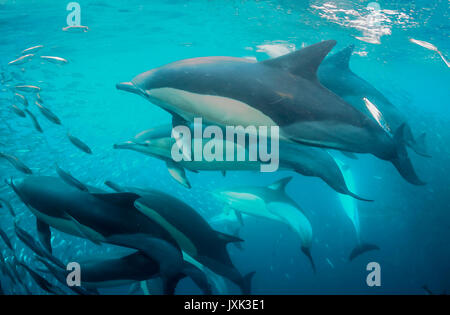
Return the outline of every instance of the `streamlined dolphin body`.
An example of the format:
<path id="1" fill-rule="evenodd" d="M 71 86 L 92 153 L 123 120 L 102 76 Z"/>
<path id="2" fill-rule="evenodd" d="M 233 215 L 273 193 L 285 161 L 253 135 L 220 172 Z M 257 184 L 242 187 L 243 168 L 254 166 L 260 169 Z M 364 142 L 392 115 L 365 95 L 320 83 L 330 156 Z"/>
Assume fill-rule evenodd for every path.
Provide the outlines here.
<path id="1" fill-rule="evenodd" d="M 240 287 L 244 294 L 249 294 L 251 290 L 251 279 L 254 273 L 254 271 L 243 277 L 233 264 L 226 248 L 229 243 L 238 242 L 242 242 L 242 239 L 213 230 L 207 222 L 192 208 L 179 200 L 161 192 L 153 190 L 147 190 L 135 202 L 136 208 L 152 220 L 168 231 L 183 251 L 191 257 L 214 272 L 227 278 Z"/>
<path id="2" fill-rule="evenodd" d="M 259 217 L 283 223 L 289 226 L 299 237 L 301 241 L 301 250 L 307 256 L 311 263 L 313 269 L 315 272 L 315 265 L 310 252 L 312 241 L 312 227 L 306 213 L 285 193 L 285 187 L 292 177 L 286 177 L 266 187 L 239 187 L 214 191 L 215 196 L 229 207 L 237 212 L 252 216 Z"/>
<path id="3" fill-rule="evenodd" d="M 26 177 L 18 186 L 12 184 L 14 189 L 20 198 L 37 218 L 37 226 L 39 238 L 47 249 L 51 250 L 50 240 L 51 236 L 50 226 L 63 232 L 88 239 L 96 243 L 103 242 L 135 249 L 144 255 L 158 263 L 160 275 L 169 282 L 183 272 L 184 263 L 180 249 L 169 233 L 134 208 L 134 202 L 139 196 L 131 193 L 95 194 L 82 191 L 68 184 L 59 178 L 38 176 Z"/>
<path id="4" fill-rule="evenodd" d="M 121 255 L 117 257 L 109 257 L 98 259 L 79 260 L 80 268 L 82 272 L 81 285 L 87 288 L 98 288 L 113 287 L 122 285 L 131 284 L 137 281 L 145 281 L 159 276 L 159 263 L 138 251 L 133 253 Z M 189 263 L 185 262 L 187 272 L 206 295 L 212 293 L 204 273 Z M 181 273 L 168 281 L 162 281 L 162 290 L 161 294 L 173 294 L 179 280 L 186 277 L 186 273 Z M 65 268 L 49 265 L 46 261 L 41 259 L 50 272 L 60 279 L 66 279 L 69 272 Z"/>
<path id="5" fill-rule="evenodd" d="M 368 82 L 353 72 L 349 66 L 350 59 L 354 49 L 354 45 L 351 45 L 341 51 L 325 59 L 321 64 L 318 70 L 318 78 L 323 85 L 341 97 L 355 108 L 369 117 L 374 118 L 369 106 L 367 106 L 367 100 L 374 104 L 381 114 L 386 123 L 386 129 L 391 133 L 396 131 L 402 124 L 406 124 L 405 128 L 405 141 L 416 153 L 425 156 L 429 156 L 425 146 L 425 133 L 421 134 L 417 139 L 414 139 L 406 119 L 402 113 L 379 91 Z"/>
<path id="6" fill-rule="evenodd" d="M 349 260 L 352 260 L 358 256 L 366 252 L 372 250 L 376 250 L 380 248 L 376 245 L 366 243 L 362 243 L 361 239 L 360 230 L 360 222 L 357 201 L 344 195 L 338 195 L 339 200 L 346 215 L 351 221 L 353 225 L 356 235 L 357 240 L 357 244 L 349 256 Z M 347 184 L 351 189 L 356 191 L 356 183 L 354 179 L 353 175 L 349 167 L 343 162 L 337 159 L 335 159 L 341 169 Z"/>
<path id="7" fill-rule="evenodd" d="M 183 255 L 186 261 L 194 264 L 193 259 L 197 262 L 196 266 L 201 269 L 198 264 L 203 265 L 212 271 L 225 277 L 240 287 L 244 294 L 249 294 L 251 290 L 251 281 L 254 271 L 242 277 L 239 272 L 232 263 L 226 248 L 227 243 L 242 242 L 242 239 L 213 230 L 207 222 L 195 210 L 185 203 L 171 196 L 159 191 L 150 189 L 143 189 L 131 187 L 122 187 L 109 181 L 104 183 L 116 191 L 130 191 L 142 196 L 134 202 L 136 208 L 169 233 L 183 251 Z"/>
<path id="8" fill-rule="evenodd" d="M 250 171 L 259 171 L 261 162 L 260 160 L 252 162 L 247 159 L 244 161 L 238 161 L 236 157 L 233 161 L 226 161 L 225 150 L 222 161 L 215 160 L 211 161 L 202 160 L 198 161 L 193 160 L 187 161 L 183 159 L 179 162 L 175 162 L 172 157 L 171 152 L 172 148 L 176 141 L 171 135 L 172 131 L 172 125 L 165 125 L 141 132 L 129 141 L 113 145 L 117 149 L 127 149 L 136 151 L 165 161 L 171 175 L 176 181 L 189 188 L 191 187 L 186 175 L 185 169 L 195 172 L 202 171 L 220 171 L 224 172 L 229 171 L 245 170 Z M 279 144 L 279 168 L 283 170 L 292 170 L 305 176 L 319 177 L 335 190 L 340 193 L 349 195 L 357 199 L 366 200 L 356 195 L 349 190 L 338 166 L 331 155 L 323 149 L 282 141 Z M 231 143 L 236 155 L 238 146 L 234 143 Z M 222 143 L 223 148 L 226 148 L 228 141 L 224 139 Z M 191 148 L 191 156 L 193 156 L 194 145 L 192 143 Z M 203 140 L 203 147 L 208 143 Z M 190 127 L 192 131 L 192 125 Z"/>
<path id="9" fill-rule="evenodd" d="M 172 114 L 174 125 L 188 121 L 192 123 L 195 117 L 202 117 L 204 121 L 211 124 L 240 126 L 279 126 L 281 138 L 309 145 L 359 153 L 370 153 L 382 159 L 391 161 L 405 179 L 414 184 L 422 184 L 413 168 L 406 151 L 403 125 L 394 131 L 394 138 L 385 132 L 376 122 L 357 110 L 319 83 L 316 74 L 319 65 L 336 43 L 331 39 L 280 57 L 259 62 L 243 58 L 221 57 L 207 57 L 182 60 L 142 73 L 129 82 L 117 84 L 117 88 L 140 95 Z"/>

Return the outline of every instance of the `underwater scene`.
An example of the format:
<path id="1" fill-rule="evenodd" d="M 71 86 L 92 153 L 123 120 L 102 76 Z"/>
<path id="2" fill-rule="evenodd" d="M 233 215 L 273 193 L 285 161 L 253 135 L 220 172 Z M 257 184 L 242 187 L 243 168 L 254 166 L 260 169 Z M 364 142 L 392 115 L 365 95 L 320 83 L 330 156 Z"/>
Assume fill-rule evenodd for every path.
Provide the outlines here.
<path id="1" fill-rule="evenodd" d="M 150 0 L 81 0 L 73 1 L 39 0 L 0 0 L 0 294 L 11 295 L 120 295 L 339 294 L 446 294 L 450 288 L 450 54 L 450 8 L 448 0 L 375 1 L 357 0 Z"/>

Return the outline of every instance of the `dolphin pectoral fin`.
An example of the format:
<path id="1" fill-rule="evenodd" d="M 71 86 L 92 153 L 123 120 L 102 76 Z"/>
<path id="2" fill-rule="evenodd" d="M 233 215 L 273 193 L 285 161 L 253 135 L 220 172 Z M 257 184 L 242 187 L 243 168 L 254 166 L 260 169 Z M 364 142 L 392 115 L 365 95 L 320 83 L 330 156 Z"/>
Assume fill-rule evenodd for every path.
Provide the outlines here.
<path id="1" fill-rule="evenodd" d="M 396 145 L 397 150 L 396 155 L 391 161 L 403 178 L 413 185 L 426 185 L 417 175 L 408 156 L 407 149 L 406 150 L 405 131 L 406 125 L 402 124 L 397 130 L 394 136 L 394 140 Z"/>
<path id="2" fill-rule="evenodd" d="M 336 41 L 332 40 L 327 40 L 304 48 L 294 52 L 272 59 L 261 61 L 262 64 L 273 67 L 281 68 L 295 75 L 298 75 L 310 80 L 317 80 L 316 72 L 323 60 L 336 44 Z"/>
<path id="3" fill-rule="evenodd" d="M 316 269 L 314 261 L 312 257 L 311 252 L 309 247 L 301 247 L 301 251 L 306 255 L 309 260 L 311 264 L 311 266 L 313 270 L 314 274 L 316 274 Z"/>
<path id="4" fill-rule="evenodd" d="M 292 176 L 286 177 L 275 182 L 267 187 L 273 190 L 282 191 L 284 192 L 286 185 L 291 181 L 293 177 Z"/>
<path id="5" fill-rule="evenodd" d="M 366 243 L 360 243 L 362 244 L 358 244 L 352 251 L 349 257 L 349 261 L 353 261 L 352 260 L 366 252 L 376 250 L 380 250 L 380 249 L 377 245 Z"/>
<path id="6" fill-rule="evenodd" d="M 190 190 L 191 186 L 186 176 L 186 173 L 184 169 L 176 164 L 175 162 L 171 161 L 167 161 L 166 164 L 169 172 L 172 177 L 179 183 Z"/>
<path id="7" fill-rule="evenodd" d="M 356 154 L 346 151 L 340 151 L 342 154 L 348 158 L 356 160 L 358 159 L 358 156 Z"/>
<path id="8" fill-rule="evenodd" d="M 242 218 L 242 213 L 236 210 L 234 210 L 234 212 L 241 226 L 245 225 L 244 224 L 243 217 Z"/>
<path id="9" fill-rule="evenodd" d="M 224 233 L 217 231 L 216 230 L 217 235 L 219 238 L 220 239 L 226 243 L 243 242 L 244 240 L 238 237 Z"/>
<path id="10" fill-rule="evenodd" d="M 52 254 L 51 237 L 51 233 L 50 226 L 36 217 L 36 225 L 38 233 L 38 236 L 41 243 L 50 254 Z"/>
<path id="11" fill-rule="evenodd" d="M 65 217 L 74 223 L 74 225 L 76 229 L 82 237 L 87 239 L 97 245 L 101 245 L 101 242 L 93 238 L 87 233 L 85 233 L 83 225 L 77 221 L 77 220 L 67 213 L 65 213 Z"/>
<path id="12" fill-rule="evenodd" d="M 426 144 L 426 133 L 422 133 L 422 134 L 410 143 L 409 144 L 409 145 L 414 151 L 417 154 L 424 157 L 431 158 L 431 156 L 428 152 Z"/>
<path id="13" fill-rule="evenodd" d="M 119 193 L 91 193 L 91 195 L 103 201 L 117 206 L 123 208 L 134 207 L 134 201 L 140 198 L 140 196 L 134 193 L 126 192 L 121 192 Z"/>

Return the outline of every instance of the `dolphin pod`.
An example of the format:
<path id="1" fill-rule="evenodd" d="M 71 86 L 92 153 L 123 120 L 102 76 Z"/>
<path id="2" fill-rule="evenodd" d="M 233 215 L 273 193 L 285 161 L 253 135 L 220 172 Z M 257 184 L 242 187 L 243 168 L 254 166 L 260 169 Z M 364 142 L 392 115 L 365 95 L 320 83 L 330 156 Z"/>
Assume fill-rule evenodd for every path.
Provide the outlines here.
<path id="1" fill-rule="evenodd" d="M 195 172 L 211 170 L 215 171 L 250 170 L 254 171 L 259 170 L 260 161 L 232 161 L 227 161 L 225 157 L 220 161 L 215 160 L 209 161 L 183 160 L 176 162 L 172 160 L 171 150 L 176 141 L 171 135 L 172 131 L 171 125 L 164 125 L 141 132 L 132 139 L 122 143 L 115 144 L 113 148 L 120 149 L 126 149 L 136 151 L 165 161 L 171 175 L 176 181 L 189 188 L 191 187 L 186 175 L 185 169 Z M 338 166 L 330 154 L 323 149 L 282 141 L 279 145 L 279 162 L 281 170 L 292 170 L 300 174 L 307 176 L 319 177 L 337 192 L 348 195 L 361 200 L 367 200 L 355 194 L 349 190 Z M 229 141 L 223 140 L 226 146 Z M 194 145 L 191 145 L 191 151 L 194 150 Z M 232 145 L 237 146 L 234 142 Z M 234 152 L 238 152 L 235 148 Z"/>
<path id="2" fill-rule="evenodd" d="M 228 125 L 241 126 L 280 126 L 280 137 L 302 144 L 358 153 L 370 153 L 381 159 L 390 161 L 407 181 L 416 185 L 422 185 L 410 161 L 405 146 L 408 140 L 406 137 L 407 129 L 403 123 L 390 135 L 372 119 L 353 107 L 341 98 L 320 84 L 316 73 L 322 61 L 336 44 L 335 40 L 327 40 L 280 57 L 259 62 L 244 58 L 222 57 L 204 57 L 178 61 L 140 74 L 131 81 L 117 84 L 118 89 L 138 94 L 172 114 L 174 123 L 191 122 L 198 116 L 208 123 L 224 126 Z"/>
<path id="3" fill-rule="evenodd" d="M 191 277 L 196 282 L 201 283 L 198 270 L 184 261 L 182 251 L 187 253 L 202 264 L 234 282 L 241 288 L 243 293 L 250 293 L 250 283 L 253 272 L 243 278 L 233 265 L 225 246 L 230 242 L 243 241 L 232 236 L 214 231 L 192 208 L 180 201 L 166 194 L 152 190 L 136 190 L 139 194 L 130 192 L 108 193 L 94 193 L 83 191 L 59 178 L 40 176 L 29 176 L 17 184 L 11 183 L 18 196 L 36 217 L 39 240 L 51 254 L 51 233 L 50 226 L 66 233 L 88 239 L 97 244 L 107 243 L 137 250 L 139 254 L 124 259 L 138 265 L 142 265 L 142 255 L 155 263 L 148 262 L 150 271 L 158 267 L 159 274 L 166 284 L 166 293 L 173 293 L 174 286 L 182 278 L 180 275 Z M 113 261 L 118 265 L 122 261 Z"/>

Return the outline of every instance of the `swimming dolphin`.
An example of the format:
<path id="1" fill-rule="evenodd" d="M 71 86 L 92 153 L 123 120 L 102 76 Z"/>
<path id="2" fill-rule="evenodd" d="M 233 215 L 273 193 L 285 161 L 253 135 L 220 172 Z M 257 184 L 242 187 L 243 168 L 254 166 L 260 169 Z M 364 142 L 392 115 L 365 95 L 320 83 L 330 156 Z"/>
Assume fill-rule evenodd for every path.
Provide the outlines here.
<path id="1" fill-rule="evenodd" d="M 283 223 L 287 225 L 298 235 L 301 241 L 301 251 L 308 257 L 315 273 L 315 265 L 311 255 L 312 235 L 312 227 L 307 214 L 286 194 L 285 189 L 292 177 L 286 177 L 265 187 L 258 186 L 250 187 L 239 187 L 227 189 L 220 189 L 213 192 L 215 196 L 233 210 L 251 216 L 259 217 Z"/>
<path id="2" fill-rule="evenodd" d="M 193 160 L 187 161 L 183 159 L 179 162 L 175 162 L 172 157 L 171 152 L 172 148 L 176 141 L 172 136 L 172 125 L 164 125 L 141 132 L 129 141 L 121 143 L 115 144 L 113 148 L 133 150 L 165 161 L 172 177 L 178 182 L 184 186 L 190 188 L 191 186 L 185 172 L 186 169 L 194 172 L 203 171 L 220 171 L 224 172 L 234 170 L 260 171 L 260 167 L 261 161 L 252 162 L 247 159 L 244 161 L 237 161 L 236 157 L 233 161 L 227 161 L 224 150 L 224 156 L 222 161 L 215 160 L 211 161 L 202 160 L 198 161 Z M 310 176 L 319 177 L 335 190 L 342 194 L 346 194 L 361 200 L 367 200 L 356 195 L 349 190 L 338 166 L 330 154 L 323 149 L 281 141 L 279 144 L 279 169 L 286 170 L 292 170 L 305 176 Z M 237 151 L 237 144 L 231 143 L 235 149 L 235 154 Z M 225 147 L 229 141 L 223 140 L 223 147 Z M 191 145 L 191 151 L 194 151 L 194 145 Z M 206 145 L 206 140 L 202 145 Z M 192 125 L 190 127 L 192 131 Z"/>
<path id="3" fill-rule="evenodd" d="M 81 285 L 86 288 L 99 288 L 112 287 L 129 284 L 139 281 L 144 281 L 159 276 L 159 263 L 138 251 L 131 253 L 125 254 L 114 257 L 107 256 L 99 259 L 78 259 L 82 273 L 81 280 Z M 211 294 L 211 289 L 207 281 L 204 273 L 188 262 L 184 262 L 185 266 L 184 271 L 175 277 L 171 278 L 170 281 L 162 281 L 162 294 L 174 294 L 177 283 L 188 274 L 201 289 L 204 294 Z M 53 275 L 57 278 L 65 280 L 70 271 L 60 267 L 49 264 L 46 260 L 40 259 Z"/>
<path id="4" fill-rule="evenodd" d="M 373 120 L 354 108 L 334 93 L 322 86 L 316 76 L 316 72 L 321 62 L 337 43 L 333 40 L 318 43 L 280 57 L 259 62 L 243 58 L 221 57 L 207 57 L 182 60 L 145 72 L 137 76 L 130 82 L 116 84 L 118 89 L 138 94 L 172 114 L 174 126 L 192 121 L 197 117 L 202 117 L 205 122 L 223 126 L 280 126 L 280 138 L 308 145 L 330 148 L 357 153 L 370 153 L 384 160 L 391 161 L 403 177 L 409 182 L 419 185 L 423 183 L 416 174 L 407 154 L 405 146 L 405 129 L 403 124 L 390 135 Z"/>
<path id="5" fill-rule="evenodd" d="M 51 249 L 50 240 L 50 226 L 63 232 L 88 239 L 98 244 L 103 242 L 135 249 L 158 263 L 161 276 L 169 282 L 183 272 L 184 264 L 181 251 L 176 243 L 166 231 L 134 208 L 134 201 L 140 196 L 130 193 L 116 193 L 112 194 L 102 193 L 95 194 L 82 191 L 58 178 L 39 176 L 32 176 L 26 178 L 17 185 L 11 183 L 19 197 L 37 218 L 37 226 L 39 239 L 47 249 Z"/>
<path id="6" fill-rule="evenodd" d="M 360 222 L 358 208 L 356 200 L 347 196 L 338 194 L 338 198 L 346 215 L 351 221 L 353 225 L 356 235 L 357 241 L 357 245 L 352 251 L 349 257 L 350 261 L 362 254 L 368 251 L 375 250 L 379 250 L 379 247 L 377 245 L 366 243 L 362 243 L 361 239 L 360 230 Z M 356 191 L 356 184 L 352 173 L 348 165 L 339 159 L 335 159 L 341 169 L 347 184 L 351 189 Z"/>
<path id="7" fill-rule="evenodd" d="M 240 287 L 243 294 L 250 294 L 251 290 L 251 282 L 254 272 L 242 276 L 233 264 L 227 250 L 227 244 L 235 242 L 242 242 L 242 239 L 223 233 L 213 230 L 204 218 L 199 215 L 193 208 L 181 201 L 171 196 L 155 190 L 147 190 L 134 203 L 136 208 L 152 220 L 156 222 L 169 232 L 176 241 L 180 248 L 188 255 L 214 272 L 227 278 Z"/>
<path id="8" fill-rule="evenodd" d="M 367 101 L 375 105 L 381 114 L 386 123 L 386 128 L 391 132 L 395 131 L 403 124 L 405 124 L 405 138 L 406 144 L 414 150 L 417 154 L 429 157 L 425 145 L 425 133 L 423 133 L 415 140 L 406 119 L 399 109 L 392 104 L 384 95 L 368 82 L 356 74 L 350 69 L 349 62 L 354 49 L 354 45 L 350 45 L 341 51 L 325 59 L 321 64 L 318 70 L 318 77 L 320 82 L 326 87 L 341 97 L 355 108 L 369 117 L 373 118 L 373 114 L 368 106 Z"/>

